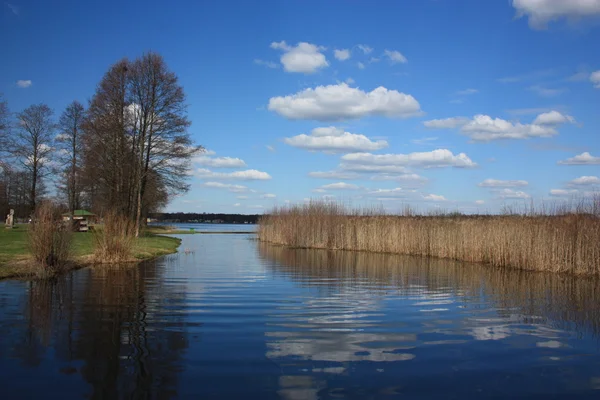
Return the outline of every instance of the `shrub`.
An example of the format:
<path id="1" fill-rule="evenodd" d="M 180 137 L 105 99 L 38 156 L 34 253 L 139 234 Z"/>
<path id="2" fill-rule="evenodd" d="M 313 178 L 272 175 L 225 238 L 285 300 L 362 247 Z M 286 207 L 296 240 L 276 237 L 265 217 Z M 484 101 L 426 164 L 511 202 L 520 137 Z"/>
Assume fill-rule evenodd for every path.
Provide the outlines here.
<path id="1" fill-rule="evenodd" d="M 103 226 L 94 230 L 94 237 L 95 247 L 94 256 L 97 262 L 102 263 L 114 263 L 131 261 L 133 257 L 133 250 L 135 242 L 135 234 L 134 225 L 128 218 L 113 212 L 109 212 L 104 215 L 104 221 Z"/>
<path id="2" fill-rule="evenodd" d="M 62 222 L 59 209 L 52 202 L 42 202 L 36 209 L 34 213 L 28 235 L 29 247 L 35 261 L 36 267 L 39 268 L 41 273 L 47 273 L 63 267 L 69 258 L 72 238 L 72 233 L 68 226 Z"/>

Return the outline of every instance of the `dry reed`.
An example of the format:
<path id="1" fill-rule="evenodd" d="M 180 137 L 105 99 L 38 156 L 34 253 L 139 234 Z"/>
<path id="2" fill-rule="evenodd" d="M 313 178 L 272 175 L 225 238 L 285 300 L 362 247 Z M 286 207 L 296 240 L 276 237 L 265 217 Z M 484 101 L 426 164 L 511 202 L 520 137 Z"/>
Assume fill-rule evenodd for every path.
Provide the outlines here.
<path id="1" fill-rule="evenodd" d="M 540 271 L 567 272 L 578 274 L 600 274 L 600 197 L 573 205 L 536 209 L 532 206 L 522 210 L 505 209 L 505 215 L 460 215 L 456 213 L 444 215 L 418 216 L 408 209 L 403 210 L 402 215 L 390 215 L 370 210 L 352 211 L 339 204 L 328 202 L 316 202 L 276 209 L 259 220 L 258 236 L 261 241 L 298 248 L 318 248 L 340 250 L 352 250 L 445 258 L 470 262 L 486 263 L 495 266 Z"/>
<path id="2" fill-rule="evenodd" d="M 135 241 L 135 235 L 134 224 L 127 218 L 113 212 L 109 212 L 104 215 L 104 223 L 102 227 L 94 231 L 94 238 L 95 246 L 94 257 L 98 263 L 111 263 L 128 262 L 132 260 Z"/>
<path id="3" fill-rule="evenodd" d="M 72 237 L 72 231 L 61 220 L 60 210 L 55 205 L 50 202 L 43 202 L 37 207 L 33 216 L 31 225 L 28 231 L 28 237 L 29 247 L 35 263 L 35 274 L 39 276 L 45 276 L 50 275 L 65 265 L 70 255 L 70 249 Z"/>

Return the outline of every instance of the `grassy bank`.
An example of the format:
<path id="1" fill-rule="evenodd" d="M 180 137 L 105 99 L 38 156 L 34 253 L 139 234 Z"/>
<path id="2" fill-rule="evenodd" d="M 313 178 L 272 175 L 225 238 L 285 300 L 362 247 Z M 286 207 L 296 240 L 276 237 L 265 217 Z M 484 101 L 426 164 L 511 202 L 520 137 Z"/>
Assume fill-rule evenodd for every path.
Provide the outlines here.
<path id="1" fill-rule="evenodd" d="M 31 255 L 29 250 L 27 233 L 28 225 L 19 225 L 14 229 L 8 230 L 0 225 L 0 279 L 21 276 L 30 276 L 33 272 L 31 265 Z M 181 240 L 176 238 L 151 234 L 147 234 L 136 239 L 133 251 L 133 258 L 129 262 L 134 262 L 152 258 L 176 252 Z M 72 257 L 69 265 L 70 269 L 99 263 L 91 257 L 94 252 L 94 238 L 92 233 L 74 233 L 71 248 Z"/>
<path id="2" fill-rule="evenodd" d="M 334 203 L 313 203 L 274 210 L 259 221 L 258 238 L 262 241 L 298 248 L 317 248 L 377 252 L 445 258 L 470 262 L 486 263 L 498 267 L 507 267 L 538 271 L 568 272 L 579 274 L 600 274 L 600 215 L 596 198 L 584 207 L 577 208 L 578 213 L 571 213 L 565 209 L 551 213 L 536 213 L 531 211 L 526 215 L 496 215 L 474 216 L 459 215 L 417 216 L 413 215 L 401 216 L 354 212 Z"/>

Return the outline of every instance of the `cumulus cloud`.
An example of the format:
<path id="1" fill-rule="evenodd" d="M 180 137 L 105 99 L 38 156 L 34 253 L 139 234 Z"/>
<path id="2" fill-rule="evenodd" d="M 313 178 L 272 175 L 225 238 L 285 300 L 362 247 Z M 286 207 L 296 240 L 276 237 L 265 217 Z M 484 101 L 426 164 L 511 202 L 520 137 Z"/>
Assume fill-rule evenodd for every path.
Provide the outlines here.
<path id="1" fill-rule="evenodd" d="M 474 141 L 480 141 L 484 142 L 489 141 L 507 139 L 526 139 L 538 137 L 550 137 L 558 134 L 557 126 L 568 122 L 572 123 L 576 122 L 573 117 L 553 110 L 537 116 L 533 123 L 527 124 L 516 122 L 512 122 L 499 118 L 493 118 L 487 115 L 477 115 L 470 119 L 459 117 L 427 121 L 423 122 L 426 127 L 434 129 L 443 129 L 460 127 L 460 132 L 471 138 Z"/>
<path id="2" fill-rule="evenodd" d="M 16 85 L 20 88 L 28 88 L 33 85 L 31 80 L 17 80 Z"/>
<path id="3" fill-rule="evenodd" d="M 365 67 L 364 63 L 360 62 L 358 62 L 357 65 L 358 68 L 362 70 L 363 69 L 365 69 Z"/>
<path id="4" fill-rule="evenodd" d="M 469 118 L 463 117 L 451 117 L 453 118 L 437 119 L 431 120 L 423 122 L 424 126 L 431 129 L 450 129 L 457 128 L 464 125 L 469 122 Z"/>
<path id="5" fill-rule="evenodd" d="M 344 171 L 348 171 L 360 173 L 378 173 L 397 174 L 401 174 L 408 173 L 408 169 L 406 167 L 397 165 L 377 165 L 361 164 L 345 163 L 341 163 L 339 168 Z"/>
<path id="6" fill-rule="evenodd" d="M 512 4 L 517 13 L 517 17 L 528 17 L 529 26 L 534 29 L 542 29 L 546 28 L 549 22 L 565 18 L 571 21 L 587 17 L 600 16 L 600 0 L 513 0 Z"/>
<path id="7" fill-rule="evenodd" d="M 387 141 L 383 140 L 373 141 L 363 135 L 346 132 L 342 129 L 331 126 L 312 129 L 311 135 L 303 134 L 284 139 L 285 143 L 291 146 L 312 151 L 321 151 L 329 153 L 340 153 L 372 151 L 379 150 L 388 146 Z"/>
<path id="8" fill-rule="evenodd" d="M 529 199 L 530 195 L 522 191 L 514 191 L 516 190 L 505 188 L 507 189 L 498 190 L 495 192 L 499 198 L 506 199 Z"/>
<path id="9" fill-rule="evenodd" d="M 343 61 L 347 60 L 351 57 L 350 50 L 346 49 L 342 49 L 340 50 L 336 49 L 335 48 L 334 53 L 335 58 L 341 61 Z"/>
<path id="10" fill-rule="evenodd" d="M 560 88 L 548 88 L 544 86 L 540 85 L 532 85 L 527 89 L 534 92 L 543 97 L 553 97 L 557 96 L 566 91 L 566 89 Z"/>
<path id="11" fill-rule="evenodd" d="M 313 89 L 309 88 L 295 94 L 281 97 L 274 97 L 269 100 L 268 109 L 277 113 L 289 119 L 311 119 L 325 121 L 360 118 L 367 116 L 380 116 L 400 118 L 404 118 L 421 115 L 422 113 L 419 102 L 412 96 L 380 86 L 370 92 L 365 92 L 358 88 L 354 88 L 345 83 L 335 85 L 319 86 Z"/>
<path id="12" fill-rule="evenodd" d="M 504 187 L 508 188 L 513 187 L 520 187 L 527 186 L 528 182 L 524 180 L 502 180 L 490 179 L 486 179 L 477 185 L 483 187 Z"/>
<path id="13" fill-rule="evenodd" d="M 372 48 L 367 45 L 362 44 L 358 44 L 357 46 L 366 56 L 366 54 L 370 54 L 373 50 L 373 48 Z"/>
<path id="14" fill-rule="evenodd" d="M 318 70 L 330 66 L 325 56 L 322 52 L 326 48 L 305 42 L 301 42 L 294 46 L 289 45 L 284 41 L 271 43 L 271 48 L 281 50 L 284 52 L 280 59 L 285 71 L 290 72 L 309 74 L 317 72 Z"/>
<path id="15" fill-rule="evenodd" d="M 394 50 L 390 50 L 386 49 L 385 51 L 384 49 L 384 55 L 393 63 L 407 63 L 407 60 L 405 56 L 398 51 Z"/>
<path id="16" fill-rule="evenodd" d="M 369 153 L 353 153 L 342 156 L 342 160 L 349 163 L 368 165 L 385 165 L 409 167 L 410 166 L 425 168 L 444 167 L 469 168 L 477 166 L 465 153 L 454 155 L 450 150 L 444 149 L 439 149 L 429 152 L 416 152 L 408 154 L 389 154 L 377 155 Z"/>
<path id="17" fill-rule="evenodd" d="M 543 113 L 537 116 L 533 123 L 537 125 L 556 125 L 563 124 L 568 122 L 571 123 L 575 123 L 575 119 L 572 116 L 563 114 L 555 110 L 549 112 Z"/>
<path id="18" fill-rule="evenodd" d="M 575 189 L 568 190 L 562 189 L 551 189 L 550 191 L 550 195 L 553 196 L 559 197 L 568 196 L 572 196 L 576 195 L 580 192 L 579 191 Z"/>
<path id="19" fill-rule="evenodd" d="M 279 67 L 280 66 L 276 63 L 271 61 L 267 61 L 259 59 L 254 59 L 254 63 L 258 65 L 264 66 L 268 68 L 275 69 Z"/>
<path id="20" fill-rule="evenodd" d="M 252 169 L 248 170 L 238 171 L 228 173 L 224 173 L 211 171 L 207 169 L 200 168 L 196 170 L 195 175 L 200 178 L 205 179 L 228 180 L 267 180 L 271 179 L 271 176 L 265 172 Z"/>
<path id="21" fill-rule="evenodd" d="M 320 189 L 327 190 L 358 190 L 359 186 L 356 185 L 343 182 L 336 182 L 338 183 L 334 183 L 321 186 Z"/>
<path id="22" fill-rule="evenodd" d="M 316 171 L 314 172 L 309 172 L 308 176 L 314 178 L 322 179 L 345 180 L 352 180 L 360 178 L 360 174 L 352 172 L 336 171 Z"/>
<path id="23" fill-rule="evenodd" d="M 469 88 L 468 89 L 462 90 L 456 92 L 457 95 L 462 95 L 462 96 L 466 95 L 470 95 L 475 94 L 479 92 L 477 89 Z"/>
<path id="24" fill-rule="evenodd" d="M 569 182 L 569 185 L 574 186 L 585 186 L 596 185 L 600 185 L 600 178 L 596 176 L 581 176 L 581 177 L 574 179 Z"/>
<path id="25" fill-rule="evenodd" d="M 238 193 L 250 191 L 248 187 L 241 185 L 230 184 L 226 184 L 219 182 L 206 182 L 203 184 L 205 187 L 221 189 L 227 190 L 234 193 Z"/>
<path id="26" fill-rule="evenodd" d="M 397 175 L 383 174 L 379 174 L 372 177 L 371 180 L 378 181 L 389 181 L 393 180 L 396 181 L 400 181 L 418 183 L 426 182 L 428 179 L 424 177 L 414 173 L 408 173 L 404 174 Z"/>
<path id="27" fill-rule="evenodd" d="M 593 156 L 588 152 L 584 152 L 580 154 L 568 159 L 559 161 L 558 164 L 561 165 L 600 165 L 600 157 Z"/>
<path id="28" fill-rule="evenodd" d="M 212 157 L 202 154 L 193 158 L 193 163 L 203 166 L 215 168 L 235 168 L 246 167 L 246 163 L 242 159 L 229 157 Z"/>
<path id="29" fill-rule="evenodd" d="M 600 70 L 593 72 L 590 76 L 590 80 L 596 89 L 600 89 Z"/>
<path id="30" fill-rule="evenodd" d="M 440 195 L 433 194 L 423 195 L 423 199 L 427 201 L 447 201 L 447 200 L 444 196 Z"/>
<path id="31" fill-rule="evenodd" d="M 403 188 L 397 187 L 399 188 L 387 189 L 378 189 L 371 191 L 367 193 L 369 196 L 373 196 L 385 198 L 406 197 L 415 193 L 415 190 L 408 190 Z"/>

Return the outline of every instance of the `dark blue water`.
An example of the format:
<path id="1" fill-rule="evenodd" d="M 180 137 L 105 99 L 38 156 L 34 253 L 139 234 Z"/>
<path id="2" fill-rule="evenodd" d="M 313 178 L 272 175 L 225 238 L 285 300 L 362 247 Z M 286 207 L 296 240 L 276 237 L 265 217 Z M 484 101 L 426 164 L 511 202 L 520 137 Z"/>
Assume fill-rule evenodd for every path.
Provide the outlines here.
<path id="1" fill-rule="evenodd" d="M 598 398 L 600 394 L 600 287 L 597 280 L 500 270 L 440 260 L 358 253 L 287 249 L 256 243 L 250 235 L 182 235 L 182 248 L 191 250 L 138 266 L 85 269 L 61 277 L 54 282 L 0 281 L 0 398 L 90 398 L 99 399 L 176 398 L 281 399 L 396 398 Z"/>

